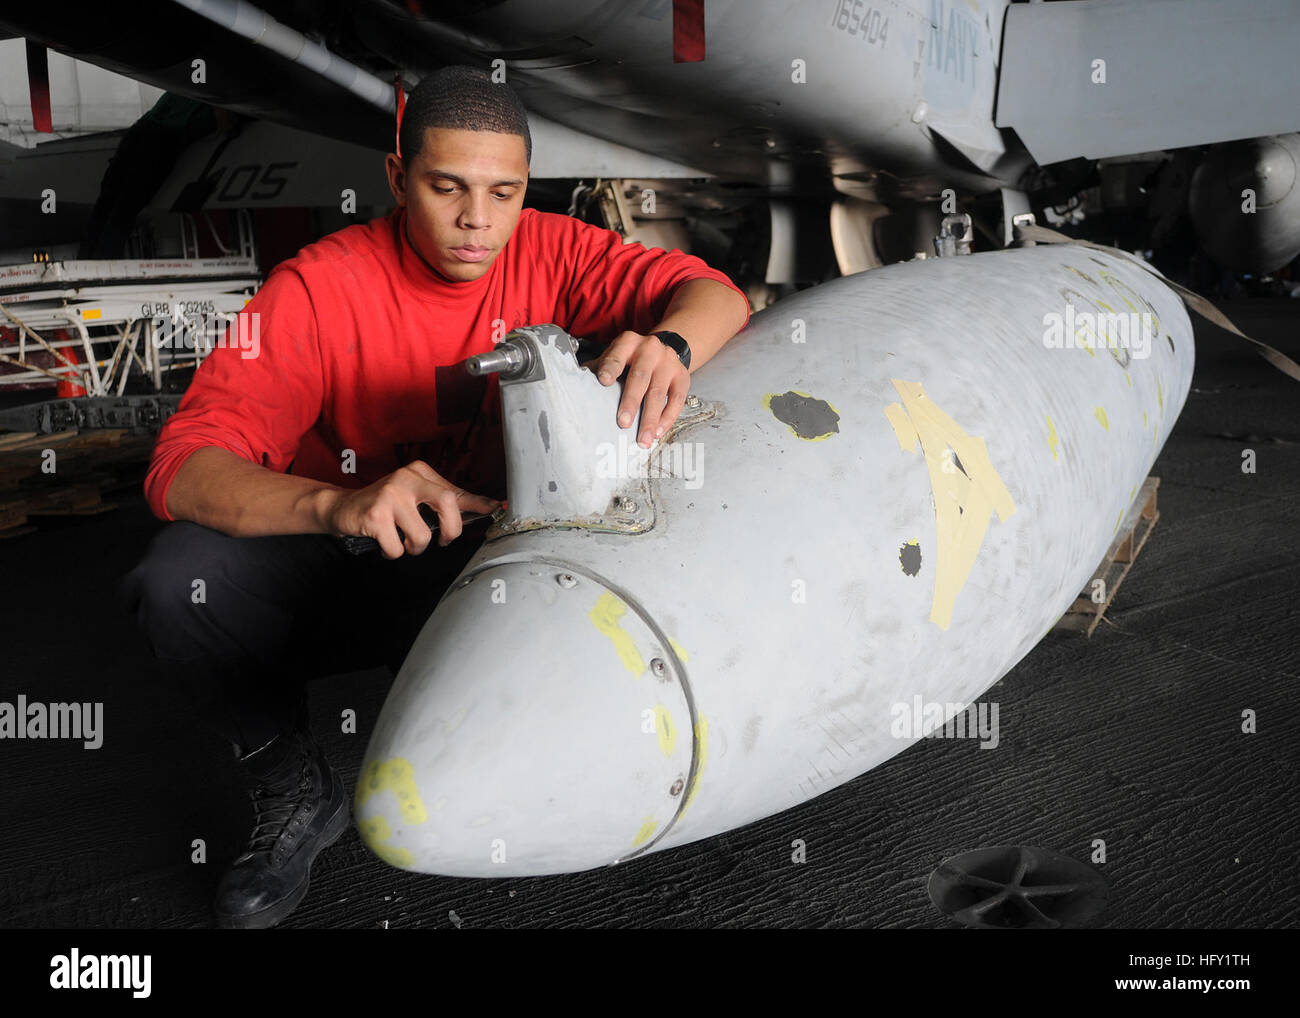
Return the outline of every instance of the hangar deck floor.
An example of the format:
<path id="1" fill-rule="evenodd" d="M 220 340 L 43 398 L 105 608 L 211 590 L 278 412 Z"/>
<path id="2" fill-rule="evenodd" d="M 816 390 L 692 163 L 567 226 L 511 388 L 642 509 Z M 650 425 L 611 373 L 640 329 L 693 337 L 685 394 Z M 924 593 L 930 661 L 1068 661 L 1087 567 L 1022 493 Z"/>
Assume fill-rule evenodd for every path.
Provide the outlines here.
<path id="1" fill-rule="evenodd" d="M 1285 691 L 1300 679 L 1296 600 L 1300 573 L 1300 386 L 1277 373 L 1240 341 L 1198 321 L 1198 364 L 1187 406 L 1152 472 L 1160 477 L 1160 522 L 1095 637 L 1049 636 L 984 697 L 1000 703 L 1001 745 L 983 752 L 974 740 L 926 740 L 866 775 L 799 807 L 732 833 L 607 869 L 563 877 L 489 880 L 448 879 L 403 873 L 373 858 L 352 830 L 315 863 L 309 895 L 285 927 L 952 927 L 927 898 L 926 879 L 943 858 L 980 846 L 1026 844 L 1089 860 L 1096 838 L 1106 843 L 1110 902 L 1092 925 L 1111 928 L 1276 927 L 1292 923 L 1300 905 L 1300 816 L 1295 797 L 1300 741 Z M 210 926 L 208 902 L 223 861 L 237 852 L 248 827 L 248 810 L 220 741 L 202 733 L 190 703 L 151 679 L 151 659 L 110 592 L 159 525 L 138 495 L 112 514 L 68 521 L 44 520 L 38 532 L 0 544 L 3 605 L 0 700 L 106 701 L 106 741 L 95 752 L 52 741 L 0 742 L 0 927 L 81 929 Z M 333 721 L 345 706 L 373 719 L 390 683 L 386 670 L 321 679 L 312 689 L 313 725 L 352 788 L 368 734 L 342 735 Z M 1300 300 L 1226 302 L 1224 309 L 1244 330 L 1300 359 Z M 206 838 L 209 864 L 190 863 L 191 840 Z M 1256 473 L 1242 472 L 1242 449 L 1256 450 Z M 1258 733 L 1242 733 L 1242 711 L 1256 712 Z M 793 840 L 806 842 L 807 863 L 791 862 Z"/>

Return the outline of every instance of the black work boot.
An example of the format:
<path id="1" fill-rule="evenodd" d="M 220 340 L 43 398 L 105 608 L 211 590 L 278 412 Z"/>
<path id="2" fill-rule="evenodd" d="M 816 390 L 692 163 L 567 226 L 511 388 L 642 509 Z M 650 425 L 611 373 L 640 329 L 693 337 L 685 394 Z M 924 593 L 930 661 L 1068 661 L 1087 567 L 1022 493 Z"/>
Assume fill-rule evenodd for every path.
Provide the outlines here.
<path id="1" fill-rule="evenodd" d="M 256 823 L 248 846 L 223 875 L 215 897 L 214 910 L 219 925 L 224 928 L 269 928 L 287 917 L 307 893 L 311 865 L 316 856 L 344 833 L 351 819 L 344 784 L 337 771 L 331 767 L 304 724 L 297 729 L 280 735 L 264 746 L 241 757 L 239 761 L 253 785 L 249 793 L 256 813 Z"/>

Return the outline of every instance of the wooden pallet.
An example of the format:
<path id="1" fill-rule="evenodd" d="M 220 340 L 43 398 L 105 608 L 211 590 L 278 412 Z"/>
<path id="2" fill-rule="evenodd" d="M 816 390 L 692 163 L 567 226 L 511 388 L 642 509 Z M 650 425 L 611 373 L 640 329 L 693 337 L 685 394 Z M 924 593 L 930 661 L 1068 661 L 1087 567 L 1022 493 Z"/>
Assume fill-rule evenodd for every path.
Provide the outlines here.
<path id="1" fill-rule="evenodd" d="M 1116 536 L 1101 563 L 1078 597 L 1054 627 L 1054 631 L 1084 632 L 1089 638 L 1098 626 L 1159 518 L 1157 503 L 1158 477 L 1148 477 L 1142 485 L 1122 521 Z M 1099 603 L 1094 602 L 1093 593 L 1099 579 L 1103 584 L 1104 599 Z"/>
<path id="2" fill-rule="evenodd" d="M 155 438 L 151 435 L 131 436 L 126 429 L 96 429 L 80 432 L 73 430 L 53 434 L 15 433 L 0 436 L 0 539 L 28 534 L 36 529 L 30 521 L 43 516 L 77 516 L 96 515 L 116 509 L 116 504 L 103 499 L 105 493 L 139 485 L 144 475 Z M 46 449 L 55 449 L 55 474 L 42 472 Z"/>

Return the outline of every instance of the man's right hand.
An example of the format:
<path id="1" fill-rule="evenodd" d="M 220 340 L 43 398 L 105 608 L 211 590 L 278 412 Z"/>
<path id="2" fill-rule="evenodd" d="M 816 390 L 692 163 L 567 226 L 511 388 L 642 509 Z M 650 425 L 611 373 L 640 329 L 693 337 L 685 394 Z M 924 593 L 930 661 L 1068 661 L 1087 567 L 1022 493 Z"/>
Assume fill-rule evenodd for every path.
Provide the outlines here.
<path id="1" fill-rule="evenodd" d="M 396 560 L 405 552 L 416 555 L 423 553 L 431 542 L 432 532 L 420 516 L 419 505 L 429 504 L 439 518 L 439 545 L 444 547 L 462 533 L 461 511 L 493 513 L 502 503 L 488 497 L 469 493 L 443 478 L 424 462 L 416 460 L 363 489 L 336 489 L 330 492 L 321 514 L 323 528 L 337 536 L 371 537 L 377 541 L 385 557 Z M 405 537 L 404 543 L 397 533 L 399 526 Z"/>

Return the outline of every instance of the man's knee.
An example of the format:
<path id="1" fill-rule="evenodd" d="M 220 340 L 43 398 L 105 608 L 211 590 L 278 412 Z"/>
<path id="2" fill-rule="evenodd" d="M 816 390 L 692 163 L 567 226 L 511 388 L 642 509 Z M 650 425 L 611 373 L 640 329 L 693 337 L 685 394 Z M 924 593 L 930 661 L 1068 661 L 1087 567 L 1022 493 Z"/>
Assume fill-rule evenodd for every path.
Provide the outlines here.
<path id="1" fill-rule="evenodd" d="M 341 584 L 347 585 L 351 558 L 327 535 L 288 535 L 236 538 L 188 521 L 168 523 L 155 537 L 142 561 L 126 576 L 122 591 L 128 612 L 134 615 L 159 657 L 185 661 L 208 659 L 230 663 L 277 662 L 294 657 L 304 643 L 319 642 L 329 636 L 324 613 Z"/>
<path id="2" fill-rule="evenodd" d="M 225 574 L 221 564 L 231 557 L 232 545 L 237 539 L 188 521 L 176 521 L 168 524 L 155 535 L 142 559 L 123 579 L 120 590 L 126 609 L 137 621 L 158 656 L 186 660 L 198 655 L 198 649 L 187 645 L 197 618 L 194 607 L 206 602 L 208 582 Z"/>

